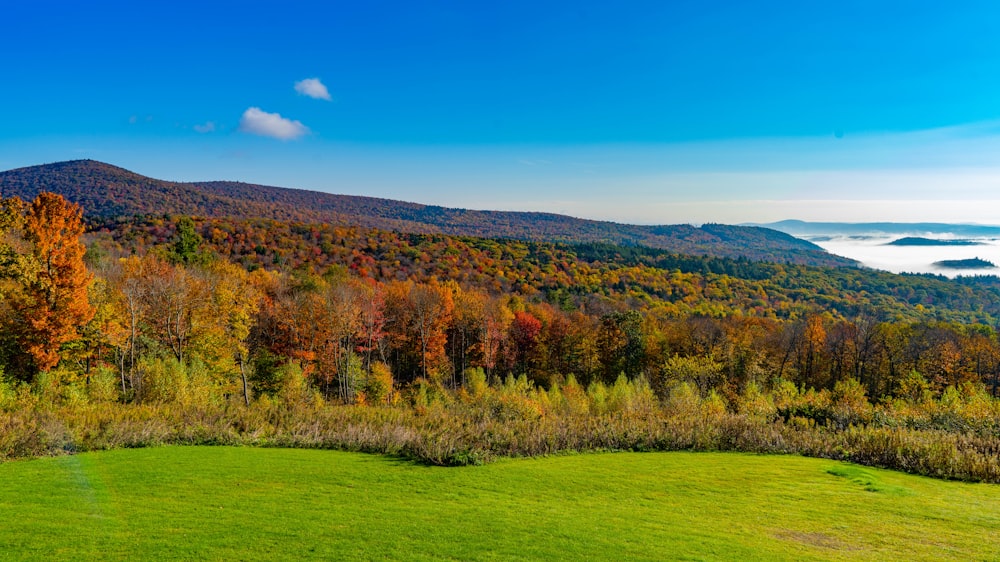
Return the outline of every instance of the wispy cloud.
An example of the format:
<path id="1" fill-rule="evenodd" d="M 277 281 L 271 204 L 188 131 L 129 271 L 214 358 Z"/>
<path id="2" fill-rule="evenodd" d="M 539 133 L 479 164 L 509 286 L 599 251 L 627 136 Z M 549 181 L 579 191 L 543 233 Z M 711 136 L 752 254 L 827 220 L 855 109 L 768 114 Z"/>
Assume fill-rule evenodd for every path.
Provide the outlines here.
<path id="1" fill-rule="evenodd" d="M 308 78 L 296 82 L 294 86 L 296 92 L 314 99 L 320 99 L 332 102 L 332 98 L 326 86 L 321 82 L 319 78 Z"/>
<path id="2" fill-rule="evenodd" d="M 243 114 L 240 121 L 239 130 L 246 133 L 275 138 L 282 140 L 292 140 L 300 138 L 310 132 L 308 128 L 299 121 L 285 118 L 277 113 L 268 113 L 257 107 L 250 107 Z"/>
<path id="3" fill-rule="evenodd" d="M 216 125 L 213 121 L 209 121 L 203 124 L 194 125 L 194 131 L 201 133 L 208 133 L 216 131 Z"/>

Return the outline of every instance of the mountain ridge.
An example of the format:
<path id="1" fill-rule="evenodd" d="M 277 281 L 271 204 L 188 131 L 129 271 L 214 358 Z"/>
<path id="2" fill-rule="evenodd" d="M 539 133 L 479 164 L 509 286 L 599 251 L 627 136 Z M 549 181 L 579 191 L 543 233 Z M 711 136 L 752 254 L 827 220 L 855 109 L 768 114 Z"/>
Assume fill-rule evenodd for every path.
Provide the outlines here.
<path id="1" fill-rule="evenodd" d="M 914 223 L 902 222 L 814 222 L 790 219 L 769 223 L 747 223 L 743 226 L 756 226 L 780 231 L 795 236 L 839 235 L 849 235 L 879 233 L 890 235 L 936 234 L 950 234 L 958 236 L 979 237 L 1000 236 L 1000 226 L 979 224 L 965 224 L 930 222 L 918 222 Z"/>
<path id="2" fill-rule="evenodd" d="M 0 195 L 31 199 L 41 191 L 53 191 L 80 205 L 91 222 L 111 221 L 138 215 L 189 215 L 207 217 L 256 218 L 365 227 L 420 234 L 439 234 L 571 243 L 601 242 L 626 246 L 639 245 L 682 253 L 831 266 L 854 266 L 857 262 L 827 253 L 815 244 L 778 231 L 762 227 L 707 224 L 698 227 L 690 225 L 633 225 L 572 217 L 548 212 L 485 211 L 453 208 L 366 196 L 346 195 L 229 181 L 176 182 L 150 178 L 123 168 L 93 160 L 76 160 L 20 168 L 0 172 Z"/>

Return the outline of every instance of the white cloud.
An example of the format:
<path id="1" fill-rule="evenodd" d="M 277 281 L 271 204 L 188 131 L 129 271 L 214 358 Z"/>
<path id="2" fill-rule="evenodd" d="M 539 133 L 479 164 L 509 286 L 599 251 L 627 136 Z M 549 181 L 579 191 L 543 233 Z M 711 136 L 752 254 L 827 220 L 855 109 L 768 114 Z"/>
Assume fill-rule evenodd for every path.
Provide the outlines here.
<path id="1" fill-rule="evenodd" d="M 213 121 L 209 121 L 203 124 L 197 125 L 193 127 L 196 132 L 203 133 L 208 133 L 216 131 L 216 125 Z"/>
<path id="2" fill-rule="evenodd" d="M 319 78 L 309 78 L 296 82 L 294 86 L 297 93 L 316 99 L 320 99 L 328 101 L 333 101 L 326 86 L 321 82 Z"/>
<path id="3" fill-rule="evenodd" d="M 292 140 L 297 139 L 309 133 L 309 129 L 299 121 L 287 119 L 276 113 L 268 113 L 257 107 L 251 107 L 244 112 L 240 121 L 239 130 L 246 133 L 275 138 L 282 140 Z"/>

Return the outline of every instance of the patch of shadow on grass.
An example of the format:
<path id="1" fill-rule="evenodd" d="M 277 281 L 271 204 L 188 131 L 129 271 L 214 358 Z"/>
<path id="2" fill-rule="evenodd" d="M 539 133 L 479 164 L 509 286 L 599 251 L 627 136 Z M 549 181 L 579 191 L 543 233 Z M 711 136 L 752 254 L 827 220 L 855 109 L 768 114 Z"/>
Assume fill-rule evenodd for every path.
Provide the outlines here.
<path id="1" fill-rule="evenodd" d="M 797 542 L 809 546 L 832 550 L 857 550 L 857 547 L 848 544 L 836 537 L 818 532 L 808 532 L 783 529 L 774 533 L 774 537 L 783 540 Z"/>
<path id="2" fill-rule="evenodd" d="M 420 466 L 418 467 L 434 466 L 415 457 L 394 453 L 376 453 L 375 456 L 377 456 L 384 460 L 387 465 L 394 466 L 413 467 Z"/>
<path id="3" fill-rule="evenodd" d="M 849 481 L 862 487 L 865 491 L 895 496 L 903 496 L 912 495 L 913 491 L 907 488 L 901 486 L 889 485 L 882 482 L 875 473 L 857 466 L 845 465 L 840 465 L 827 469 L 827 473 L 834 476 L 847 479 Z"/>

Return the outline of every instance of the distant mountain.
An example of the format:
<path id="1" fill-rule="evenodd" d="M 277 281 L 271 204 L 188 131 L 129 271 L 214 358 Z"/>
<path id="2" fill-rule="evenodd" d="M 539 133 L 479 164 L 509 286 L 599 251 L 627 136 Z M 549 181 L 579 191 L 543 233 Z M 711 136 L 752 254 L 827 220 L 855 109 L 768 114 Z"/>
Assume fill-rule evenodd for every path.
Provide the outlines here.
<path id="1" fill-rule="evenodd" d="M 894 240 L 886 245 L 899 246 L 968 246 L 983 245 L 983 243 L 974 240 L 962 239 L 932 239 L 921 237 L 913 237 L 909 236 Z"/>
<path id="2" fill-rule="evenodd" d="M 857 262 L 827 253 L 817 245 L 769 228 L 707 224 L 701 227 L 687 225 L 647 226 L 588 220 L 550 213 L 482 211 L 441 207 L 370 197 L 342 195 L 225 181 L 183 183 L 152 179 L 118 167 L 91 160 L 79 160 L 21 168 L 0 173 L 0 195 L 32 199 L 41 191 L 56 192 L 81 205 L 91 222 L 106 222 L 141 215 L 181 214 L 207 217 L 254 218 L 355 226 L 414 233 L 429 233 L 574 243 L 600 242 L 628 246 L 646 246 L 681 253 L 816 265 L 854 266 Z"/>
<path id="3" fill-rule="evenodd" d="M 939 267 L 951 269 L 992 269 L 996 268 L 996 265 L 989 261 L 978 258 L 974 258 L 957 260 L 945 260 L 934 262 L 934 265 Z"/>
<path id="4" fill-rule="evenodd" d="M 809 222 L 797 220 L 785 220 L 777 222 L 752 225 L 777 230 L 795 236 L 805 236 L 810 237 L 836 235 L 869 235 L 875 233 L 880 233 L 888 235 L 943 234 L 965 237 L 1000 237 L 1000 226 L 965 224 L 931 223 L 907 223 L 885 222 L 855 223 L 825 222 Z"/>

